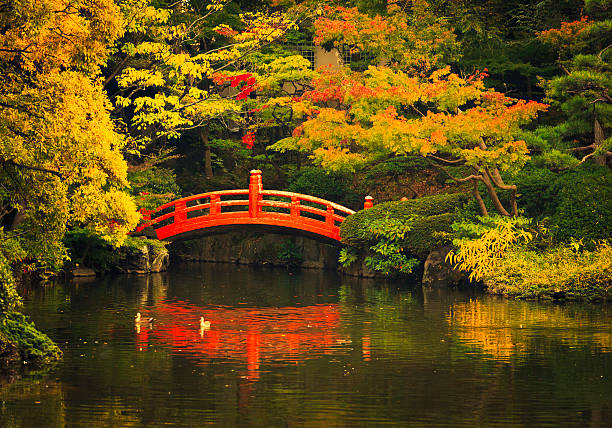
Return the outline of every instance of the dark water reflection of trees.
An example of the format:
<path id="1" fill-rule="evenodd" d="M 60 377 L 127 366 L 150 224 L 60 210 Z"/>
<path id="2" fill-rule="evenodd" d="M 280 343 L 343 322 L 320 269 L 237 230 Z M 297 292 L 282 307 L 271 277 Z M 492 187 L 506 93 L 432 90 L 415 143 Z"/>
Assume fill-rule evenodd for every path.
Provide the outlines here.
<path id="1" fill-rule="evenodd" d="M 474 290 L 423 290 L 419 287 L 340 277 L 330 273 L 237 268 L 233 266 L 187 265 L 165 274 L 149 276 L 119 276 L 86 283 L 26 290 L 26 307 L 34 320 L 54 337 L 65 351 L 65 360 L 51 375 L 28 378 L 2 388 L 1 426 L 23 426 L 201 426 L 209 423 L 225 426 L 355 426 L 389 424 L 400 426 L 537 426 L 603 426 L 611 419 L 612 329 L 607 306 L 519 302 L 485 296 Z M 151 330 L 144 324 L 137 332 L 132 321 L 135 311 L 157 318 Z M 212 322 L 210 330 L 199 330 L 200 315 Z"/>

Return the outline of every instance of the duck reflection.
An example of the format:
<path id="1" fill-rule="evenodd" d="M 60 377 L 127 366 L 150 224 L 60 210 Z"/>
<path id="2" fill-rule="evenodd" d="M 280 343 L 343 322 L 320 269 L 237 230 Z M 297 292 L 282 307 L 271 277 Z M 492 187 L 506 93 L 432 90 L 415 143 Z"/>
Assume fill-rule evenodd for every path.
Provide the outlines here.
<path id="1" fill-rule="evenodd" d="M 197 360 L 203 364 L 214 358 L 227 358 L 243 361 L 246 367 L 246 379 L 258 380 L 261 362 L 285 361 L 296 363 L 315 355 L 327 354 L 351 341 L 342 334 L 340 327 L 340 312 L 337 304 L 326 304 L 303 307 L 257 308 L 240 308 L 228 307 L 204 308 L 183 302 L 161 302 L 155 309 L 155 329 L 137 331 L 137 349 L 145 350 L 148 346 L 157 345 L 169 348 L 174 352 Z"/>

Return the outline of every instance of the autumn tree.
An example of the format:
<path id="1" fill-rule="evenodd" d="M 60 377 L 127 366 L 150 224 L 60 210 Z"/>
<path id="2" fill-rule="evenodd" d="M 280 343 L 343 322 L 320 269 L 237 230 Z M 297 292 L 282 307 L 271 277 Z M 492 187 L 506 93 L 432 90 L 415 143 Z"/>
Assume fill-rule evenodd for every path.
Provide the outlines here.
<path id="1" fill-rule="evenodd" d="M 324 72 L 312 81 L 314 89 L 305 93 L 292 109 L 303 112 L 305 121 L 294 130 L 293 136 L 278 142 L 273 147 L 278 150 L 297 149 L 311 154 L 314 161 L 326 168 L 355 170 L 369 162 L 395 155 L 418 154 L 430 160 L 446 171 L 456 182 L 470 182 L 482 214 L 489 214 L 479 189 L 481 184 L 498 212 L 503 215 L 517 215 L 516 186 L 505 182 L 502 173 L 522 167 L 529 157 L 527 143 L 518 137 L 520 126 L 527 123 L 547 107 L 540 103 L 515 100 L 484 86 L 485 71 L 464 77 L 453 73 L 444 64 L 453 50 L 454 34 L 438 21 L 437 26 L 426 25 L 431 14 L 426 1 L 415 1 L 408 12 L 389 1 L 389 17 L 369 17 L 353 9 L 338 8 L 330 9 L 315 24 L 318 43 L 345 43 L 376 58 L 365 72 L 355 72 L 345 68 L 338 72 Z M 461 166 L 462 176 L 454 176 L 447 168 Z M 501 189 L 509 194 L 507 207 L 499 194 Z"/>
<path id="2" fill-rule="evenodd" d="M 245 102 L 255 89 L 256 77 L 243 67 L 243 60 L 247 55 L 276 40 L 294 25 L 294 18 L 278 12 L 270 13 L 253 12 L 235 13 L 233 20 L 223 22 L 218 16 L 229 16 L 224 9 L 224 1 L 213 1 L 203 4 L 197 2 L 157 6 L 146 0 L 141 0 L 133 4 L 126 5 L 124 13 L 134 18 L 128 20 L 126 35 L 119 44 L 120 58 L 106 81 L 108 85 L 116 78 L 118 92 L 114 99 L 117 114 L 123 117 L 138 148 L 157 143 L 163 144 L 187 132 L 196 132 L 205 148 L 205 172 L 207 177 L 212 177 L 210 130 L 211 125 L 227 126 L 231 123 L 240 123 L 246 114 Z"/>
<path id="3" fill-rule="evenodd" d="M 122 32 L 122 17 L 115 2 L 103 0 L 96 2 L 53 0 L 12 2 L 0 11 L 3 30 L 0 37 L 0 220 L 4 231 L 2 248 L 21 246 L 20 259 L 36 260 L 44 267 L 58 268 L 66 254 L 61 243 L 67 224 L 77 224 L 85 227 L 115 244 L 120 244 L 139 219 L 132 199 L 123 191 L 126 185 L 126 165 L 121 152 L 124 142 L 109 114 L 111 106 L 100 84 L 100 67 L 105 61 L 113 42 Z"/>

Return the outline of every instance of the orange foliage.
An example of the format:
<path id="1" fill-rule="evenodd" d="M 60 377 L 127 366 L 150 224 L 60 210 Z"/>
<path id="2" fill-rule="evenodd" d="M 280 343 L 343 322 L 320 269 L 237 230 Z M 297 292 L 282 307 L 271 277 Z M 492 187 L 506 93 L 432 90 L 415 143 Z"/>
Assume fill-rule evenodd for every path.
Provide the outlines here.
<path id="1" fill-rule="evenodd" d="M 537 34 L 537 37 L 560 48 L 569 46 L 573 44 L 587 28 L 593 24 L 588 19 L 588 17 L 584 16 L 580 20 L 572 22 L 561 22 L 561 29 L 552 29 L 541 32 Z"/>

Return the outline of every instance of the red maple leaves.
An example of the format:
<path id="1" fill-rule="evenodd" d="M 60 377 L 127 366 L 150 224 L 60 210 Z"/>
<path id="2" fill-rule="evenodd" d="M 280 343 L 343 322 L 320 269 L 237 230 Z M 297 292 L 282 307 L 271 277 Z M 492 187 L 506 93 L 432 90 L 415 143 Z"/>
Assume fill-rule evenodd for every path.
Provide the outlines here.
<path id="1" fill-rule="evenodd" d="M 238 88 L 243 81 L 245 86 L 242 86 L 241 90 L 236 97 L 238 101 L 247 99 L 247 98 L 255 89 L 255 85 L 257 82 L 256 78 L 250 73 L 246 73 L 238 75 L 233 76 L 229 76 L 225 74 L 221 73 L 216 73 L 213 77 L 213 81 L 217 84 L 222 84 L 228 81 L 230 82 L 230 87 L 234 88 Z"/>
<path id="2" fill-rule="evenodd" d="M 251 150 L 253 147 L 255 141 L 255 137 L 253 132 L 249 131 L 242 138 L 242 142 L 245 146 L 247 149 Z"/>

